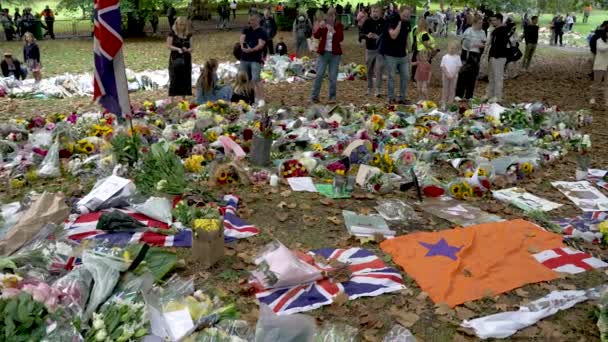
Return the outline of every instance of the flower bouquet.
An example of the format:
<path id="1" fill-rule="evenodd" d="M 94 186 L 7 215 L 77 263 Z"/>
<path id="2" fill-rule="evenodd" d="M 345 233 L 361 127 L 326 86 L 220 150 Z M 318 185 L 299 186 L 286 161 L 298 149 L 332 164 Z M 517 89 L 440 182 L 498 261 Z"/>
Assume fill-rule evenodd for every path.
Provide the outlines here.
<path id="1" fill-rule="evenodd" d="M 587 178 L 588 170 L 590 166 L 591 162 L 590 154 L 591 144 L 590 136 L 586 134 L 579 139 L 572 141 L 574 149 L 577 153 L 576 158 L 577 165 L 576 172 L 576 180 L 584 180 Z"/>
<path id="2" fill-rule="evenodd" d="M 290 160 L 285 160 L 278 166 L 279 175 L 284 178 L 297 177 L 305 177 L 309 175 L 309 173 L 307 169 L 299 160 L 295 159 L 288 159 Z"/>
<path id="3" fill-rule="evenodd" d="M 172 194 L 181 194 L 186 187 L 185 173 L 184 168 L 180 159 L 172 150 L 167 142 L 157 143 L 152 145 L 149 153 L 145 154 L 143 159 L 142 164 L 136 172 L 134 179 L 138 189 L 145 194 L 150 194 L 158 192 Z"/>
<path id="4" fill-rule="evenodd" d="M 222 115 L 229 112 L 230 108 L 230 103 L 220 99 L 219 101 L 213 102 L 209 101 L 205 104 L 205 108 L 215 113 L 222 114 Z"/>
<path id="5" fill-rule="evenodd" d="M 391 157 L 389 153 L 385 152 L 383 153 L 375 153 L 373 158 L 371 162 L 371 165 L 377 167 L 381 170 L 386 173 L 393 173 L 395 170 L 395 164 Z"/>
<path id="6" fill-rule="evenodd" d="M 270 152 L 272 145 L 273 141 L 272 136 L 272 123 L 270 118 L 268 114 L 265 112 L 259 124 L 259 134 L 253 135 L 253 139 L 251 149 L 250 158 L 254 165 L 260 166 L 264 166 L 270 164 Z"/>
<path id="7" fill-rule="evenodd" d="M 137 340 L 142 338 L 148 334 L 148 321 L 144 303 L 130 300 L 124 300 L 113 297 L 110 301 L 106 302 L 101 308 L 98 313 L 93 313 L 92 327 L 85 336 L 85 342 L 102 341 L 112 341 L 123 342 Z"/>
<path id="8" fill-rule="evenodd" d="M 236 167 L 232 164 L 216 164 L 213 168 L 212 176 L 210 178 L 210 186 L 236 185 L 240 181 L 244 181 L 246 177 L 241 177 Z"/>

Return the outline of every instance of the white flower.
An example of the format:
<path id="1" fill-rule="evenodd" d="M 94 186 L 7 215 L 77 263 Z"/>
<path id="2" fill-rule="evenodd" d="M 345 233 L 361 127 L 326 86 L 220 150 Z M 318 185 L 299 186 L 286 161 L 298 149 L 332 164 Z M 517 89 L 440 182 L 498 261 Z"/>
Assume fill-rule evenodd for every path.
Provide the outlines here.
<path id="1" fill-rule="evenodd" d="M 107 335 L 106 331 L 102 329 L 103 330 L 98 331 L 95 335 L 95 340 L 100 342 L 105 340 L 107 336 Z"/>
<path id="2" fill-rule="evenodd" d="M 157 183 L 156 188 L 158 191 L 162 191 L 167 187 L 168 183 L 168 181 L 164 179 L 162 179 Z"/>
<path id="3" fill-rule="evenodd" d="M 103 329 L 105 324 L 103 320 L 98 316 L 98 317 L 94 319 L 93 324 L 93 328 L 97 330 L 99 330 Z"/>

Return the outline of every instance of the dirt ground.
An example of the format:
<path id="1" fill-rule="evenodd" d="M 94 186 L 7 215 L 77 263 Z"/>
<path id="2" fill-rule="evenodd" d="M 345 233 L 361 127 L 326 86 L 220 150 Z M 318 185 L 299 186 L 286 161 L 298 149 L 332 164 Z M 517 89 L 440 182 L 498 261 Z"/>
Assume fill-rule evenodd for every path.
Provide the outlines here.
<path id="1" fill-rule="evenodd" d="M 332 222 L 332 217 L 341 218 L 342 208 L 365 213 L 373 210 L 376 198 L 370 198 L 327 201 L 317 194 L 284 192 L 289 188 L 283 185 L 274 193 L 267 188 L 237 187 L 223 192 L 232 191 L 242 197 L 241 215 L 263 231 L 260 235 L 226 246 L 226 258 L 209 270 L 203 270 L 189 258 L 188 251 L 179 251 L 186 261 L 186 267 L 181 272 L 186 275 L 193 275 L 199 284 L 224 289 L 226 295 L 236 301 L 244 319 L 255 321 L 257 310 L 256 301 L 243 285 L 252 267 L 250 262 L 257 249 L 272 239 L 278 239 L 288 246 L 305 250 L 323 247 L 349 247 L 361 245 L 358 241 L 350 239 L 343 225 Z M 362 340 L 379 341 L 396 321 L 408 325 L 419 341 L 472 341 L 476 339 L 459 327 L 461 320 L 502 311 L 517 310 L 519 305 L 540 297 L 555 289 L 584 289 L 607 282 L 608 275 L 602 271 L 592 271 L 550 282 L 531 285 L 499 296 L 467 303 L 452 310 L 436 306 L 417 286 L 414 280 L 403 274 L 407 289 L 400 293 L 358 299 L 340 305 L 336 304 L 309 312 L 321 323 L 344 323 L 359 328 Z M 594 168 L 605 168 L 608 156 L 603 149 L 607 144 L 606 128 L 608 123 L 606 109 L 590 108 L 588 101 L 591 82 L 587 76 L 590 67 L 587 54 L 579 52 L 551 50 L 547 47 L 533 62 L 530 72 L 505 82 L 505 103 L 540 101 L 558 105 L 564 110 L 592 109 L 595 123 L 584 130 L 592 135 L 593 146 L 592 157 Z M 555 315 L 519 332 L 509 340 L 570 341 L 600 341 L 595 321 L 591 317 L 595 303 L 587 302 Z M 574 180 L 575 162 L 573 156 L 569 156 L 550 167 L 540 170 L 532 177 L 527 178 L 519 185 L 537 195 L 565 205 L 551 212 L 550 217 L 579 216 L 580 210 L 550 185 L 551 180 Z M 42 113 L 92 110 L 96 108 L 88 98 L 53 100 L 14 100 L 0 98 L 0 116 L 4 118 Z M 400 235 L 416 231 L 435 231 L 453 227 L 450 223 L 420 211 L 413 192 L 405 192 L 388 196 L 407 200 L 417 208 L 418 219 L 395 226 Z M 267 102 L 276 102 L 288 105 L 304 105 L 309 97 L 311 83 L 266 85 Z M 342 103 L 364 104 L 378 101 L 374 98 L 365 97 L 366 81 L 347 81 L 338 83 L 338 101 Z M 523 212 L 493 200 L 484 200 L 475 203 L 485 210 L 507 218 L 524 218 Z M 354 32 L 348 32 L 345 44 L 344 62 L 363 62 L 363 47 L 356 44 Z M 133 93 L 131 97 L 133 102 L 162 98 L 165 91 Z M 438 100 L 441 89 L 437 65 L 430 93 L 432 99 Z M 390 258 L 380 252 L 377 243 L 368 243 L 363 247 L 373 250 L 391 265 Z M 595 245 L 583 244 L 584 248 L 606 256 L 606 251 Z M 235 38 L 232 32 L 232 40 L 225 39 L 226 46 L 213 47 L 218 50 L 230 48 Z M 482 96 L 487 83 L 479 82 L 477 88 L 477 95 Z M 408 98 L 415 99 L 417 94 L 410 83 Z M 59 187 L 68 191 L 76 191 L 73 184 Z M 15 195 L 4 193 L 4 200 Z M 325 85 L 322 94 L 327 94 Z"/>

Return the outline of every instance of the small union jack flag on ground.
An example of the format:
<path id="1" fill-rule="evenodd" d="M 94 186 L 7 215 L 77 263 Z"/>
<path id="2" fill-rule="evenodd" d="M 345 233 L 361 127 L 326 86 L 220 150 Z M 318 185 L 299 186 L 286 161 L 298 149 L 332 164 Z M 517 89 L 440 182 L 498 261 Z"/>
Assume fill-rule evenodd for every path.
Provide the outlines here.
<path id="1" fill-rule="evenodd" d="M 370 251 L 360 248 L 340 249 L 326 248 L 309 252 L 310 260 L 305 260 L 322 271 L 330 271 L 334 267 L 316 262 L 311 258 L 317 255 L 330 261 L 335 260 L 347 265 L 351 275 L 349 280 L 337 283 L 333 283 L 331 279 L 325 278 L 313 283 L 278 289 L 268 289 L 257 292 L 256 296 L 259 301 L 266 304 L 277 314 L 291 314 L 313 310 L 322 306 L 331 304 L 340 293 L 344 293 L 350 300 L 368 296 L 376 296 L 405 289 L 400 273 L 396 270 L 387 266 L 384 262 Z"/>

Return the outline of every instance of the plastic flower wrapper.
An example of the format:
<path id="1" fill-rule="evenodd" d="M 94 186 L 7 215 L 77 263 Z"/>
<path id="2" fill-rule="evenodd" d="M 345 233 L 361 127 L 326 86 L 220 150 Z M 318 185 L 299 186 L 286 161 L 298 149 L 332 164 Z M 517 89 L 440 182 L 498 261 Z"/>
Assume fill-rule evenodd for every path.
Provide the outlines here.
<path id="1" fill-rule="evenodd" d="M 264 247 L 258 254 L 254 262 L 257 266 L 255 270 L 251 272 L 251 276 L 250 280 L 253 285 L 261 289 L 278 288 L 288 287 L 313 282 L 323 277 L 321 271 L 304 261 L 278 241 L 273 241 Z"/>
<path id="2" fill-rule="evenodd" d="M 149 217 L 169 225 L 172 223 L 172 216 L 171 212 L 172 208 L 172 204 L 167 198 L 163 197 L 151 197 L 147 198 L 140 196 L 135 196 L 128 199 L 131 208 L 136 211 Z"/>
<path id="3" fill-rule="evenodd" d="M 42 162 L 38 171 L 38 177 L 49 178 L 56 177 L 60 175 L 60 170 L 59 147 L 59 141 L 55 141 L 51 146 Z"/>
<path id="4" fill-rule="evenodd" d="M 387 334 L 381 342 L 417 342 L 415 336 L 406 328 L 396 323 Z"/>
<path id="5" fill-rule="evenodd" d="M 213 327 L 206 328 L 184 339 L 184 342 L 245 342 L 254 340 L 255 331 L 249 325 L 246 321 L 238 320 L 231 320 L 227 319 L 222 321 Z"/>
<path id="6" fill-rule="evenodd" d="M 84 313 L 84 321 L 87 321 L 102 303 L 110 296 L 120 277 L 120 273 L 126 271 L 130 265 L 130 260 L 107 253 L 90 250 L 83 251 L 82 259 L 84 268 L 91 273 L 94 281 L 94 285 L 90 295 L 89 301 Z"/>
<path id="7" fill-rule="evenodd" d="M 88 301 L 93 279 L 91 273 L 82 266 L 80 266 L 53 282 L 52 287 L 60 292 L 59 298 L 59 302 L 62 308 L 66 310 L 75 318 L 82 317 L 87 301 Z"/>
<path id="8" fill-rule="evenodd" d="M 383 218 L 388 221 L 396 221 L 403 222 L 408 221 L 414 217 L 415 213 L 412 207 L 400 200 L 378 200 L 375 208 L 382 217 Z"/>
<path id="9" fill-rule="evenodd" d="M 409 174 L 409 172 L 414 166 L 417 160 L 417 151 L 413 149 L 409 148 L 404 148 L 395 152 L 391 155 L 391 159 L 395 161 L 394 162 L 395 168 L 398 174 L 403 175 Z"/>
<path id="10" fill-rule="evenodd" d="M 295 314 L 283 316 L 276 315 L 266 304 L 261 304 L 259 318 L 256 327 L 255 342 L 262 342 L 289 341 L 314 341 L 316 326 L 315 320 L 310 316 L 299 314 Z"/>
<path id="11" fill-rule="evenodd" d="M 358 341 L 357 334 L 358 336 L 358 330 L 352 326 L 341 324 L 326 324 L 319 329 L 318 329 L 315 335 L 314 340 L 316 342 L 354 342 Z"/>

